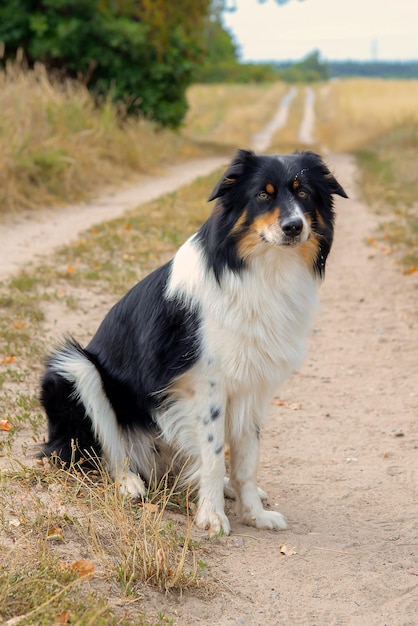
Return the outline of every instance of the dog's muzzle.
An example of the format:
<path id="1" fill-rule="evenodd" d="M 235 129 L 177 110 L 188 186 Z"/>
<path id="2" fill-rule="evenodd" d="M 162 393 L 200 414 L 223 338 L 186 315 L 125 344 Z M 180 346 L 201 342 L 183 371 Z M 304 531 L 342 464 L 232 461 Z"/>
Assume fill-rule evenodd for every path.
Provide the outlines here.
<path id="1" fill-rule="evenodd" d="M 301 242 L 306 241 L 309 237 L 309 235 L 306 222 L 299 216 L 293 216 L 280 221 L 280 227 L 282 231 L 283 235 L 282 241 L 282 245 L 294 245 Z"/>

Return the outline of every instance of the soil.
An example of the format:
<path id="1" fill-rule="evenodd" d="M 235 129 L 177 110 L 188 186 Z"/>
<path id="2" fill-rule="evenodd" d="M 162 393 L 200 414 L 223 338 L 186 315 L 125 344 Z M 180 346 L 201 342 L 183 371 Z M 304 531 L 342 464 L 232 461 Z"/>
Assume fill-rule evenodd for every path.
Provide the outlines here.
<path id="1" fill-rule="evenodd" d="M 310 336 L 308 356 L 302 368 L 280 389 L 270 405 L 269 418 L 262 436 L 259 484 L 269 495 L 268 506 L 285 514 L 289 528 L 282 532 L 260 531 L 241 525 L 233 513 L 233 502 L 226 502 L 232 526 L 232 535 L 210 540 L 197 529 L 193 533 L 206 551 L 208 588 L 215 590 L 208 594 L 185 593 L 180 597 L 144 590 L 142 609 L 151 615 L 159 611 L 174 619 L 175 626 L 290 626 L 339 625 L 362 626 L 416 626 L 418 622 L 418 314 L 418 275 L 404 276 L 391 257 L 366 243 L 366 238 L 373 236 L 379 219 L 358 199 L 354 161 L 348 154 L 328 154 L 326 160 L 349 195 L 351 200 L 337 199 L 336 239 L 327 266 L 327 275 L 320 291 L 321 307 Z"/>

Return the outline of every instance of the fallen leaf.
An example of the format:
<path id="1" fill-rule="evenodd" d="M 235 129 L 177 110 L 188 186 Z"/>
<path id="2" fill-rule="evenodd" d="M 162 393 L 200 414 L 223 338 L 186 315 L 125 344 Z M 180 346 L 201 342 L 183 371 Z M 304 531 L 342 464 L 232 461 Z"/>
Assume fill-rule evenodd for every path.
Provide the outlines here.
<path id="1" fill-rule="evenodd" d="M 15 356 L 8 356 L 10 357 L 3 358 L 1 361 L 2 364 L 9 364 L 15 361 Z"/>
<path id="2" fill-rule="evenodd" d="M 16 518 L 13 518 L 8 521 L 9 527 L 13 527 L 16 528 L 20 526 L 21 525 L 21 521 L 20 520 Z"/>
<path id="3" fill-rule="evenodd" d="M 298 402 L 293 402 L 293 403 L 279 399 L 280 398 L 273 398 L 272 402 L 270 403 L 276 406 L 283 406 L 292 410 L 298 410 L 302 409 L 302 403 Z"/>
<path id="4" fill-rule="evenodd" d="M 51 527 L 47 532 L 47 537 L 46 537 L 48 541 L 63 541 L 63 533 L 62 528 L 58 527 Z"/>
<path id="5" fill-rule="evenodd" d="M 271 400 L 271 404 L 278 406 L 285 406 L 286 402 L 278 398 L 273 398 L 273 400 Z"/>
<path id="6" fill-rule="evenodd" d="M 78 574 L 79 577 L 87 578 L 91 578 L 95 570 L 93 561 L 87 560 L 78 560 L 70 565 L 69 567 Z"/>
<path id="7" fill-rule="evenodd" d="M 9 422 L 8 419 L 1 419 L 0 422 L 0 430 L 3 431 L 12 431 L 12 427 Z"/>
<path id="8" fill-rule="evenodd" d="M 280 553 L 283 555 L 288 556 L 297 554 L 296 550 L 294 548 L 286 546 L 285 544 L 281 544 L 280 547 Z"/>
<path id="9" fill-rule="evenodd" d="M 55 617 L 54 622 L 56 624 L 68 624 L 71 622 L 71 618 L 72 616 L 70 611 L 65 611 Z"/>
<path id="10" fill-rule="evenodd" d="M 159 507 L 158 504 L 149 502 L 140 502 L 139 505 L 145 510 L 152 513 L 156 513 L 159 511 Z"/>

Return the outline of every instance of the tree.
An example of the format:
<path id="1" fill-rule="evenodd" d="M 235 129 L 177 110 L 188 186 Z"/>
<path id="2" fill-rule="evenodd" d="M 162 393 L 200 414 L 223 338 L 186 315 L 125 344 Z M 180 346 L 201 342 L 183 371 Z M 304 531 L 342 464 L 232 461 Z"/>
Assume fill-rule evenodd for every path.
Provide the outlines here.
<path id="1" fill-rule="evenodd" d="M 57 71 L 64 77 L 76 78 L 84 82 L 97 98 L 110 93 L 115 100 L 123 102 L 127 113 L 141 113 L 168 127 L 177 127 L 181 122 L 187 109 L 185 93 L 204 54 L 202 41 L 205 22 L 210 10 L 210 0 L 100 0 L 10 0 L 0 5 L 0 40 L 5 46 L 5 59 L 14 57 L 19 47 L 24 50 L 29 66 L 40 60 L 50 71 Z"/>
<path id="2" fill-rule="evenodd" d="M 325 80 L 328 80 L 330 76 L 330 70 L 328 64 L 320 60 L 320 51 L 315 50 L 302 60 L 302 61 L 292 64 L 284 69 L 279 69 L 278 73 L 281 79 L 290 82 L 313 82 Z"/>

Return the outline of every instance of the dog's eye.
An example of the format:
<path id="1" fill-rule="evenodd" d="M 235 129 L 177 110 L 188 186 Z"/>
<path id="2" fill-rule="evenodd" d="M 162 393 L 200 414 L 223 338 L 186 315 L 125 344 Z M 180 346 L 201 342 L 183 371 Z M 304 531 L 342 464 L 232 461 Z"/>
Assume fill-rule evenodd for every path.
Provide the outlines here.
<path id="1" fill-rule="evenodd" d="M 297 196 L 302 199 L 306 199 L 308 196 L 308 192 L 302 189 L 299 189 L 297 192 Z"/>
<path id="2" fill-rule="evenodd" d="M 268 193 L 266 191 L 262 191 L 257 194 L 257 198 L 261 200 L 266 200 L 270 197 Z"/>

